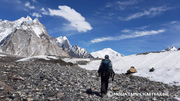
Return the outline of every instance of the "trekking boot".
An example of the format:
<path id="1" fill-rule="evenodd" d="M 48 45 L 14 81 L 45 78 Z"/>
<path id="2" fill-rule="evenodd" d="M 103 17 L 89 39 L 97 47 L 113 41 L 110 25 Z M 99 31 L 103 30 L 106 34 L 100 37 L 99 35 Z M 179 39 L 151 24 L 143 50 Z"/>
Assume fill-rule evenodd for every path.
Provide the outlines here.
<path id="1" fill-rule="evenodd" d="M 105 94 L 103 93 L 102 92 L 100 96 L 103 98 Z"/>

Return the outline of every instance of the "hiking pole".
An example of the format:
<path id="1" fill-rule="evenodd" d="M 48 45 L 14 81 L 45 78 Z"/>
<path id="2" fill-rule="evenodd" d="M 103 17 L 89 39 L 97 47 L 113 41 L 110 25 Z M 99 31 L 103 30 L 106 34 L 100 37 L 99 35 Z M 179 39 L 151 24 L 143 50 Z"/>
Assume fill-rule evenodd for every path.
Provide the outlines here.
<path id="1" fill-rule="evenodd" d="M 113 85 L 113 77 L 112 79 L 112 83 L 111 90 L 109 94 L 110 94 L 110 97 L 113 97 L 114 96 L 113 89 L 114 88 Z"/>
<path id="2" fill-rule="evenodd" d="M 115 73 L 113 73 L 112 78 L 112 85 L 113 85 L 115 85 L 113 84 L 114 80 Z M 114 86 L 113 86 L 113 90 L 114 88 Z"/>
<path id="3" fill-rule="evenodd" d="M 114 74 L 112 74 L 112 92 L 114 87 L 113 85 L 115 84 L 113 84 L 114 80 Z"/>

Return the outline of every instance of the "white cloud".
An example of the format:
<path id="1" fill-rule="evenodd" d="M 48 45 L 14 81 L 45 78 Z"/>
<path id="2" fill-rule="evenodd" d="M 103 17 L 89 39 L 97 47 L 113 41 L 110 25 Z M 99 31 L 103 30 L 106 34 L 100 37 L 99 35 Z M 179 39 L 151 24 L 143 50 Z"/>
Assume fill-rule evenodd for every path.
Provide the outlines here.
<path id="1" fill-rule="evenodd" d="M 154 30 L 148 31 L 134 31 L 134 32 L 130 30 L 125 30 L 121 31 L 124 32 L 128 33 L 133 32 L 133 33 L 128 35 L 124 35 L 113 37 L 106 37 L 98 38 L 91 40 L 91 43 L 97 43 L 105 41 L 112 41 L 126 39 L 140 37 L 149 35 L 153 35 L 165 32 L 165 30 L 163 29 L 159 30 L 156 31 Z"/>
<path id="2" fill-rule="evenodd" d="M 26 2 L 28 3 L 24 3 L 26 4 L 24 5 L 30 9 L 35 9 L 35 7 L 30 5 L 30 2 Z"/>
<path id="3" fill-rule="evenodd" d="M 173 32 L 178 33 L 180 32 L 180 21 L 172 21 L 169 23 L 165 25 L 169 26 L 167 27 L 173 31 Z"/>
<path id="4" fill-rule="evenodd" d="M 17 0 L 16 2 L 20 4 L 21 4 L 21 1 Z"/>
<path id="5" fill-rule="evenodd" d="M 41 14 L 37 13 L 38 12 L 33 12 L 32 16 L 34 17 L 38 17 L 36 18 L 41 17 L 42 17 Z"/>
<path id="6" fill-rule="evenodd" d="M 49 13 L 43 8 L 42 7 L 41 11 L 43 15 L 49 15 Z"/>
<path id="7" fill-rule="evenodd" d="M 25 7 L 24 10 L 24 11 L 28 11 Z"/>
<path id="8" fill-rule="evenodd" d="M 67 6 L 59 6 L 59 9 L 58 10 L 54 10 L 49 8 L 49 11 L 51 16 L 59 16 L 64 18 L 70 22 L 70 26 L 72 26 L 76 28 L 79 32 L 85 32 L 92 29 L 92 28 L 88 22 L 86 21 L 85 20 L 85 19 L 81 14 L 77 12 L 73 9 Z"/>
<path id="9" fill-rule="evenodd" d="M 120 6 L 124 6 L 133 5 L 137 3 L 137 0 L 130 0 L 128 1 L 117 1 L 116 3 L 120 5 Z"/>
<path id="10" fill-rule="evenodd" d="M 129 16 L 123 20 L 128 21 L 130 20 L 139 18 L 143 16 L 155 16 L 161 14 L 161 13 L 170 9 L 172 8 L 168 8 L 166 7 L 162 6 L 160 7 L 156 7 L 150 8 L 150 9 L 143 12 L 139 12 Z"/>
<path id="11" fill-rule="evenodd" d="M 31 0 L 36 3 L 38 2 L 35 0 Z"/>
<path id="12" fill-rule="evenodd" d="M 105 6 L 105 7 L 110 8 L 111 7 L 115 7 L 115 8 L 120 10 L 124 10 L 127 6 L 136 4 L 137 3 L 139 2 L 136 0 L 127 0 L 125 1 L 119 1 L 112 3 L 107 3 Z"/>
<path id="13" fill-rule="evenodd" d="M 150 26 L 144 26 L 136 28 L 137 29 L 142 29 L 143 30 L 149 27 Z"/>
<path id="14" fill-rule="evenodd" d="M 110 7 L 113 7 L 115 5 L 112 3 L 108 3 L 104 6 L 108 8 Z"/>
<path id="15" fill-rule="evenodd" d="M 121 32 L 128 33 L 132 30 L 126 29 L 125 30 L 121 30 L 123 31 Z"/>
<path id="16" fill-rule="evenodd" d="M 175 24 L 179 22 L 177 21 L 171 21 L 171 24 Z"/>

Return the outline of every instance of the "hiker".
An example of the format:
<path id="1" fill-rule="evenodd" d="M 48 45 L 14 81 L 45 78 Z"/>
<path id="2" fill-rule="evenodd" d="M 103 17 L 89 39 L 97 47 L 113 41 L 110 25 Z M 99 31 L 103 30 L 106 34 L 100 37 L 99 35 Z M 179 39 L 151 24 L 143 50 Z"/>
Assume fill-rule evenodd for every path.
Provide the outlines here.
<path id="1" fill-rule="evenodd" d="M 110 60 L 108 55 L 105 55 L 105 59 L 102 60 L 98 71 L 97 76 L 101 76 L 101 97 L 103 97 L 106 93 L 107 95 L 108 85 L 109 77 L 113 77 L 112 78 L 113 81 L 114 77 L 115 74 L 112 68 L 112 65 L 111 60 Z"/>

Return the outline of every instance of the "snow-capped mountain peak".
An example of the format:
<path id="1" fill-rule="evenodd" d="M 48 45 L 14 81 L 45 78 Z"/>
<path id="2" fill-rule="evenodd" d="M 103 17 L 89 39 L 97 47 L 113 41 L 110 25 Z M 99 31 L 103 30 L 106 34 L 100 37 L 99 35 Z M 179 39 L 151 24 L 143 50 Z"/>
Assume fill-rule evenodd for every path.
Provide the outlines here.
<path id="1" fill-rule="evenodd" d="M 33 23 L 40 23 L 38 18 L 35 18 L 33 21 Z"/>
<path id="2" fill-rule="evenodd" d="M 70 42 L 69 41 L 66 36 L 62 37 L 61 35 L 60 37 L 56 38 L 56 42 L 58 45 L 58 46 L 63 48 L 63 50 L 68 50 L 71 46 Z"/>
<path id="3" fill-rule="evenodd" d="M 18 29 L 27 30 L 27 29 L 31 30 L 32 29 L 39 39 L 41 35 L 46 33 L 46 31 L 44 30 L 46 30 L 44 26 L 39 22 L 38 18 L 35 18 L 33 21 L 32 18 L 29 16 L 28 15 L 25 19 L 25 17 L 21 17 L 20 19 L 13 21 L 3 20 L 5 21 L 0 21 L 0 34 L 1 32 L 0 37 L 0 42 L 3 40 L 15 30 Z"/>
<path id="4" fill-rule="evenodd" d="M 106 48 L 104 49 L 99 51 L 93 52 L 91 54 L 93 57 L 98 58 L 104 58 L 105 55 L 109 55 L 109 59 L 110 58 L 122 57 L 125 56 L 115 51 L 110 48 Z"/>
<path id="5" fill-rule="evenodd" d="M 48 34 L 44 25 L 41 24 L 37 18 L 33 20 L 32 19 L 31 17 L 27 16 L 26 18 L 22 17 L 19 19 L 14 21 L 10 21 L 6 20 L 0 22 L 0 43 L 1 47 L 0 47 L 2 52 L 5 52 L 9 54 L 13 54 L 23 56 L 45 55 L 55 55 L 69 57 L 69 56 L 66 51 L 65 53 L 60 46 L 59 48 L 55 41 L 55 39 L 51 38 Z"/>
<path id="6" fill-rule="evenodd" d="M 169 46 L 165 49 L 161 51 L 177 51 L 177 49 L 173 46 L 171 47 Z"/>
<path id="7" fill-rule="evenodd" d="M 27 16 L 25 20 L 25 21 L 27 24 L 31 24 L 33 20 L 32 19 L 30 16 Z"/>
<path id="8" fill-rule="evenodd" d="M 56 38 L 58 42 L 63 43 L 64 41 L 68 41 L 67 37 L 65 35 L 64 37 L 60 36 L 61 37 Z"/>
<path id="9" fill-rule="evenodd" d="M 83 48 L 80 47 L 76 45 L 72 46 L 71 45 L 67 37 L 65 35 L 64 37 L 60 36 L 61 37 L 56 38 L 56 42 L 60 48 L 61 47 L 62 47 L 64 51 L 68 52 L 71 57 L 79 57 L 88 58 L 92 58 L 94 57 Z"/>
<path id="10" fill-rule="evenodd" d="M 92 58 L 94 57 L 83 48 L 80 47 L 76 45 L 75 45 L 70 48 L 72 52 L 76 54 L 76 56 L 82 57 L 85 58 Z"/>
<path id="11" fill-rule="evenodd" d="M 78 47 L 80 46 L 75 45 L 71 47 L 71 50 L 75 52 L 78 50 L 80 53 L 84 53 L 85 51 L 85 49 L 83 48 Z"/>

